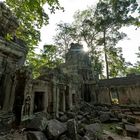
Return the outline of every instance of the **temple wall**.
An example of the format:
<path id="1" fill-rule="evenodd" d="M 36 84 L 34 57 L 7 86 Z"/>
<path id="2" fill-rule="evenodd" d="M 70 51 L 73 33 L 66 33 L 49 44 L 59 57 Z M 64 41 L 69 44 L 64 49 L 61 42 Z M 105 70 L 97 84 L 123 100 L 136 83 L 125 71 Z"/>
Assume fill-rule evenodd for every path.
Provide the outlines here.
<path id="1" fill-rule="evenodd" d="M 110 93 L 109 93 L 109 89 L 105 87 L 101 87 L 101 88 L 99 87 L 99 90 L 98 93 L 95 94 L 98 96 L 96 98 L 97 98 L 98 102 L 95 103 L 100 103 L 100 104 L 111 104 L 111 100 L 110 100 Z M 95 91 L 95 92 L 97 92 Z"/>
<path id="2" fill-rule="evenodd" d="M 26 56 L 28 50 L 24 42 L 16 37 L 15 34 L 16 29 L 19 27 L 19 23 L 17 19 L 10 10 L 4 3 L 0 2 L 0 13 L 1 11 L 0 18 L 1 19 L 0 26 L 0 110 L 5 112 L 9 112 L 13 110 L 14 103 L 15 99 L 15 94 L 17 85 L 19 81 L 17 81 L 17 78 L 16 71 L 20 69 L 24 63 Z M 11 35 L 11 39 L 8 40 L 4 38 L 6 38 L 7 34 Z"/>
<path id="3" fill-rule="evenodd" d="M 37 80 L 33 82 L 33 86 L 31 96 L 32 96 L 31 105 L 31 114 L 33 114 L 35 110 L 35 99 L 36 101 L 35 97 L 36 99 L 35 95 L 36 96 L 39 98 L 39 96 L 43 96 L 39 99 L 42 100 L 39 102 L 42 103 L 43 108 L 41 109 L 44 109 L 40 111 L 46 112 L 48 111 L 48 107 L 50 102 L 52 102 L 49 100 L 52 100 L 48 97 L 52 97 L 50 95 L 50 89 L 47 82 L 38 80 Z M 39 103 L 38 104 L 39 106 Z"/>
<path id="4" fill-rule="evenodd" d="M 98 84 L 98 89 L 99 93 L 97 94 L 98 102 L 99 103 L 110 103 L 111 105 L 111 100 L 112 96 L 116 96 L 114 97 L 119 99 L 118 100 L 119 104 L 133 104 L 140 105 L 140 76 L 138 75 L 134 75 L 136 76 L 131 77 L 115 78 L 107 80 L 100 80 Z"/>
<path id="5" fill-rule="evenodd" d="M 15 95 L 14 96 L 17 81 L 16 76 L 16 70 L 20 69 L 20 67 L 24 64 L 25 56 L 27 52 L 27 48 L 24 48 L 15 43 L 8 41 L 5 40 L 1 38 L 0 41 L 0 101 L 1 110 L 8 111 L 12 111 Z"/>

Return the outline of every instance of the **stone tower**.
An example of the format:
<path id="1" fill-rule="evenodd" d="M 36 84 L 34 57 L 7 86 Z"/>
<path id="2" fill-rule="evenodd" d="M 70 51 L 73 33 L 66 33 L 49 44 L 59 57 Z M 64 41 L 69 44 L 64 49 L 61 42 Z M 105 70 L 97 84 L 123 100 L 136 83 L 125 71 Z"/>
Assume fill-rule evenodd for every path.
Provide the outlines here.
<path id="1" fill-rule="evenodd" d="M 82 45 L 81 45 L 77 43 L 72 43 L 70 48 L 67 54 L 66 55 L 66 71 L 68 75 L 72 75 L 70 76 L 74 78 L 73 79 L 72 83 L 74 84 L 73 86 L 77 85 L 76 86 L 77 90 L 76 89 L 76 93 L 78 97 L 78 98 L 83 99 L 85 101 L 90 102 L 92 98 L 92 90 L 90 85 L 90 81 L 94 79 L 95 79 L 93 75 L 92 67 L 90 59 L 88 52 L 85 52 Z"/>
<path id="2" fill-rule="evenodd" d="M 73 74 L 79 74 L 77 75 L 81 76 L 82 79 L 80 80 L 87 81 L 85 80 L 89 80 L 94 77 L 92 75 L 92 70 L 91 63 L 88 52 L 85 52 L 82 45 L 81 45 L 77 43 L 73 44 L 75 43 L 72 43 L 70 48 L 67 54 L 66 55 L 66 60 L 67 72 Z"/>

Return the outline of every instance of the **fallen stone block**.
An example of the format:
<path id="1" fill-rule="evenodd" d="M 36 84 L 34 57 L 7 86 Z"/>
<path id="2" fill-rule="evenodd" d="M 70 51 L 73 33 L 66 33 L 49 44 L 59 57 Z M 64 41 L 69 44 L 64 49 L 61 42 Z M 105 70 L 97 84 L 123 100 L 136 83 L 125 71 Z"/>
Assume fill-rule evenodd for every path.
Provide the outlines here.
<path id="1" fill-rule="evenodd" d="M 125 129 L 127 133 L 127 137 L 128 136 L 137 138 L 138 134 L 138 130 L 135 126 L 131 125 L 125 124 Z"/>
<path id="2" fill-rule="evenodd" d="M 88 125 L 85 127 L 86 133 L 86 137 L 87 135 L 90 139 L 95 138 L 99 138 L 102 134 L 103 131 L 101 125 L 97 123 L 95 123 L 93 124 Z"/>
<path id="3" fill-rule="evenodd" d="M 66 132 L 67 129 L 66 124 L 60 122 L 57 120 L 53 119 L 49 121 L 47 126 L 46 131 L 45 131 L 49 139 L 54 139 L 55 140 L 56 139 L 61 135 Z"/>
<path id="4" fill-rule="evenodd" d="M 28 132 L 27 133 L 27 140 L 47 140 L 47 139 L 43 132 L 37 131 L 30 131 Z"/>
<path id="5" fill-rule="evenodd" d="M 135 124 L 136 122 L 136 118 L 132 116 L 127 116 L 127 121 L 130 123 Z"/>
<path id="6" fill-rule="evenodd" d="M 69 112 L 71 111 L 67 112 L 67 116 L 70 120 L 71 119 L 75 118 L 76 114 L 73 112 Z"/>
<path id="7" fill-rule="evenodd" d="M 42 116 L 38 116 L 34 118 L 27 124 L 26 128 L 29 130 L 31 129 L 32 130 L 36 130 L 41 131 L 45 130 L 45 129 L 47 125 L 47 121 L 48 122 L 46 117 Z"/>
<path id="8" fill-rule="evenodd" d="M 67 126 L 68 136 L 73 140 L 77 140 L 78 139 L 77 136 L 77 125 L 75 119 L 70 119 L 69 121 L 68 119 Z"/>
<path id="9" fill-rule="evenodd" d="M 123 135 L 123 128 L 118 126 L 116 126 L 115 130 L 116 128 L 116 133 L 119 135 Z"/>
<path id="10" fill-rule="evenodd" d="M 110 120 L 110 114 L 107 112 L 108 113 L 104 112 L 100 115 L 99 120 L 102 122 L 109 122 Z"/>
<path id="11" fill-rule="evenodd" d="M 68 117 L 65 115 L 62 116 L 58 119 L 62 122 L 64 122 L 68 121 Z"/>

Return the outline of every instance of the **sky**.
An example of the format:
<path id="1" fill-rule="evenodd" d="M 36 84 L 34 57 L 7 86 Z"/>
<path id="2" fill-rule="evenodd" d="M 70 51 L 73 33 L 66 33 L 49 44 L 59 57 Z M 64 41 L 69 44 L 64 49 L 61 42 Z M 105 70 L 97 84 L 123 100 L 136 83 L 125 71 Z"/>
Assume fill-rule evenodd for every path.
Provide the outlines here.
<path id="1" fill-rule="evenodd" d="M 78 10 L 83 10 L 92 5 L 96 5 L 96 4 L 98 0 L 59 0 L 61 6 L 63 6 L 65 10 L 64 12 L 58 10 L 55 14 L 49 14 L 49 25 L 45 26 L 41 29 L 41 40 L 42 40 L 39 45 L 39 49 L 40 48 L 44 45 L 42 44 L 53 44 L 53 37 L 56 33 L 56 24 L 60 22 L 61 21 L 68 23 L 70 23 L 73 21 L 73 17 L 74 13 Z M 129 36 L 125 39 L 119 42 L 117 46 L 122 47 L 123 53 L 123 55 L 127 62 L 135 63 L 137 59 L 135 54 L 138 50 L 138 46 L 140 46 L 140 29 L 137 29 L 136 31 L 136 27 L 125 27 L 121 30 L 124 32 Z M 47 9 L 47 5 L 46 6 L 45 4 L 44 9 Z M 140 5 L 140 0 L 138 0 L 137 1 Z"/>

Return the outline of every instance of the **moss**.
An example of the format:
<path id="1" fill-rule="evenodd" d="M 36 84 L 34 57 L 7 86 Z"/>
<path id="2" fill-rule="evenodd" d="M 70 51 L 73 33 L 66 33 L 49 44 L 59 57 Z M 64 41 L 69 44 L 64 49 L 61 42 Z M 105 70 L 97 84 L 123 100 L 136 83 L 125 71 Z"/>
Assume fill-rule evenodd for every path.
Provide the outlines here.
<path id="1" fill-rule="evenodd" d="M 103 130 L 109 131 L 113 133 L 116 133 L 116 127 L 118 126 L 119 128 L 120 125 L 116 123 L 111 123 L 107 124 L 102 124 L 103 128 Z"/>

